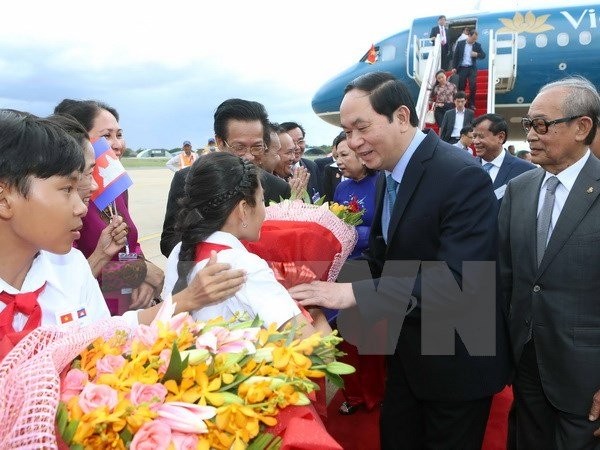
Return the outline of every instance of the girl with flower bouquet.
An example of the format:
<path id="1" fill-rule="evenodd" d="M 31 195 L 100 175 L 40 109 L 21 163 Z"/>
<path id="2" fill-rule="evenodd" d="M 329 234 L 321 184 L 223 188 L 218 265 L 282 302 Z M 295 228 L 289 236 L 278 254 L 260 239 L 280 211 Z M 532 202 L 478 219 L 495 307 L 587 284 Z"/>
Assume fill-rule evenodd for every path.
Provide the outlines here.
<path id="1" fill-rule="evenodd" d="M 240 268 L 246 271 L 247 279 L 242 289 L 223 302 L 201 308 L 191 313 L 195 320 L 209 320 L 215 317 L 231 318 L 244 311 L 252 317 L 258 316 L 267 324 L 274 323 L 279 329 L 292 320 L 300 325 L 300 335 L 311 336 L 315 330 L 282 285 L 278 282 L 266 262 L 258 256 L 247 251 L 240 240 L 255 241 L 259 239 L 261 227 L 265 217 L 263 193 L 255 166 L 239 157 L 224 153 L 213 153 L 205 156 L 192 166 L 186 180 L 185 193 L 177 224 L 183 241 L 175 247 L 168 259 L 163 296 L 180 292 L 205 264 L 212 252 L 218 252 L 219 261 L 231 264 L 232 268 Z M 319 330 L 326 334 L 331 332 L 327 325 Z"/>

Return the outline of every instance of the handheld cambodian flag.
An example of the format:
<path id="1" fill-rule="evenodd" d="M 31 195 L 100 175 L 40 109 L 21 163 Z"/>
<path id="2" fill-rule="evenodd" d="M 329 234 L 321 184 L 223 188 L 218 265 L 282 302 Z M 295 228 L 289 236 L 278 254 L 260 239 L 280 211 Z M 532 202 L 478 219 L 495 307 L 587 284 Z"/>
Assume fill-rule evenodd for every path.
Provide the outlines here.
<path id="1" fill-rule="evenodd" d="M 112 149 L 108 141 L 103 136 L 91 144 L 95 151 L 96 165 L 93 172 L 93 177 L 98 185 L 98 189 L 91 195 L 91 199 L 95 204 L 99 210 L 103 210 L 121 194 L 127 190 L 133 183 L 122 164 Z"/>

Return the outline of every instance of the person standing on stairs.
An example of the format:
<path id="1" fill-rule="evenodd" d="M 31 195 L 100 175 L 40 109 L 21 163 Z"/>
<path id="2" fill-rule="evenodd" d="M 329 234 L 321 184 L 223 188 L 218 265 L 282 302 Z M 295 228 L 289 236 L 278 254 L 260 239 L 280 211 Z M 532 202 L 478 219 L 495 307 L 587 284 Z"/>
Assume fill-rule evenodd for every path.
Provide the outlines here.
<path id="1" fill-rule="evenodd" d="M 469 83 L 469 100 L 467 107 L 473 109 L 475 108 L 476 95 L 477 59 L 484 59 L 486 55 L 482 48 L 481 44 L 477 42 L 478 36 L 477 30 L 473 29 L 469 31 L 467 39 L 458 42 L 453 57 L 453 67 L 452 72 L 458 74 L 459 78 L 458 91 L 465 91 L 467 79 Z"/>
<path id="2" fill-rule="evenodd" d="M 448 28 L 446 25 L 446 20 L 447 20 L 445 15 L 440 15 L 438 18 L 438 24 L 432 28 L 430 33 L 430 37 L 433 41 L 439 34 L 441 42 L 441 70 L 448 70 L 449 66 L 449 58 L 450 54 L 449 51 L 448 32 Z"/>

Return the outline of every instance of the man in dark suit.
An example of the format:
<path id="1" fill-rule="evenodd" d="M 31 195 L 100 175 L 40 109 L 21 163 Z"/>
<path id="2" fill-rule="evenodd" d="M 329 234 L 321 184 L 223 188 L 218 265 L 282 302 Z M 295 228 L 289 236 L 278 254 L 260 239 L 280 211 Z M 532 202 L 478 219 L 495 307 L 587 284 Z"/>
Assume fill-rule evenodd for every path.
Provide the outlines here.
<path id="1" fill-rule="evenodd" d="M 484 59 L 486 55 L 482 48 L 480 43 L 477 42 L 478 34 L 477 30 L 473 29 L 469 31 L 467 39 L 458 42 L 453 55 L 453 67 L 452 72 L 459 75 L 458 90 L 465 91 L 467 79 L 469 82 L 469 101 L 467 107 L 475 108 L 476 96 L 477 59 Z"/>
<path id="2" fill-rule="evenodd" d="M 503 145 L 506 141 L 508 136 L 508 125 L 505 119 L 501 115 L 489 113 L 478 117 L 472 122 L 473 132 L 473 141 L 478 159 L 481 163 L 483 168 L 491 177 L 495 194 L 499 201 L 502 200 L 507 184 L 511 179 L 529 170 L 535 169 L 536 166 L 526 161 L 512 155 L 503 149 Z"/>
<path id="3" fill-rule="evenodd" d="M 445 112 L 439 132 L 441 139 L 451 144 L 457 143 L 460 138 L 460 130 L 472 124 L 474 116 L 473 110 L 466 108 L 466 95 L 464 91 L 458 91 L 454 97 L 455 108 Z"/>
<path id="4" fill-rule="evenodd" d="M 446 340 L 455 343 L 454 352 L 426 351 L 427 337 L 425 316 L 443 310 L 447 314 L 480 324 L 480 330 L 489 329 L 474 312 L 485 295 L 478 290 L 477 300 L 461 304 L 451 295 L 425 299 L 425 279 L 430 280 L 420 261 L 440 261 L 452 283 L 462 286 L 464 279 L 472 280 L 472 274 L 463 273 L 463 262 L 485 260 L 493 275 L 497 251 L 497 205 L 490 180 L 474 158 L 459 149 L 444 142 L 431 130 L 426 134 L 420 131 L 414 103 L 406 86 L 388 73 L 374 72 L 359 76 L 346 87 L 340 109 L 341 123 L 348 136 L 347 143 L 369 168 L 382 171 L 377 188 L 377 204 L 370 236 L 368 256 L 374 279 L 342 283 L 313 282 L 291 288 L 290 293 L 305 306 L 315 304 L 337 309 L 347 309 L 370 323 L 386 317 L 388 330 L 395 327 L 398 334 L 388 334 L 388 339 L 393 339 L 393 355 L 389 356 L 385 396 L 381 413 L 381 447 L 386 449 L 417 448 L 453 449 L 480 448 L 486 426 L 492 395 L 505 387 L 510 366 L 504 310 L 500 302 L 496 302 L 494 281 L 486 287 L 491 293 L 484 309 L 492 327 L 491 350 L 485 357 L 468 352 L 464 340 L 453 332 Z M 405 319 L 398 331 L 395 319 Z M 445 289 L 440 285 L 435 285 L 439 292 Z M 409 275 L 409 265 L 416 280 Z"/>
<path id="5" fill-rule="evenodd" d="M 534 99 L 523 122 L 534 162 L 542 168 L 527 172 L 509 182 L 499 214 L 501 282 L 510 307 L 509 324 L 512 348 L 517 365 L 513 387 L 515 399 L 516 425 L 512 431 L 515 435 L 517 448 L 556 449 L 600 449 L 598 414 L 600 410 L 600 310 L 599 305 L 600 279 L 600 162 L 588 149 L 597 131 L 600 112 L 600 97 L 594 85 L 582 78 L 574 76 L 545 85 Z"/>
<path id="6" fill-rule="evenodd" d="M 229 99 L 220 104 L 214 114 L 214 128 L 216 141 L 219 151 L 225 151 L 239 156 L 250 161 L 254 160 L 255 155 L 259 155 L 264 152 L 270 141 L 270 131 L 267 113 L 263 105 L 257 102 L 240 99 Z M 185 180 L 189 169 L 186 168 L 175 173 L 170 187 L 161 237 L 160 244 L 162 254 L 168 257 L 173 248 L 179 241 L 179 234 L 174 230 L 179 209 L 178 200 L 183 197 Z M 265 204 L 268 205 L 270 201 L 280 202 L 280 198 L 289 198 L 291 194 L 289 183 L 261 169 L 260 170 L 260 178 L 264 193 Z"/>
<path id="7" fill-rule="evenodd" d="M 432 40 L 439 35 L 441 40 L 441 70 L 448 70 L 449 59 L 450 53 L 449 54 L 448 28 L 446 25 L 446 20 L 447 20 L 445 15 L 440 15 L 438 18 L 438 25 L 432 28 L 430 33 L 430 37 Z"/>
<path id="8" fill-rule="evenodd" d="M 296 147 L 294 164 L 301 167 L 305 167 L 310 175 L 307 187 L 307 191 L 312 201 L 316 201 L 320 195 L 320 188 L 319 173 L 317 165 L 312 160 L 302 157 L 306 149 L 305 132 L 304 128 L 299 124 L 295 122 L 283 122 L 280 125 L 292 138 Z"/>

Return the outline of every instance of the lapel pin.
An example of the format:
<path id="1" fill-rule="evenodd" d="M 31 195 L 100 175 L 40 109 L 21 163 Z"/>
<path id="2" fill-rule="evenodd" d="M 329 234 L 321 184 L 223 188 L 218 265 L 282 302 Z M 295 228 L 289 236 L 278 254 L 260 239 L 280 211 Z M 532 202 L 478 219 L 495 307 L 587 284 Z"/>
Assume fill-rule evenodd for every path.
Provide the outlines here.
<path id="1" fill-rule="evenodd" d="M 594 188 L 590 186 L 589 188 L 588 186 L 587 193 L 593 193 L 594 189 Z"/>

